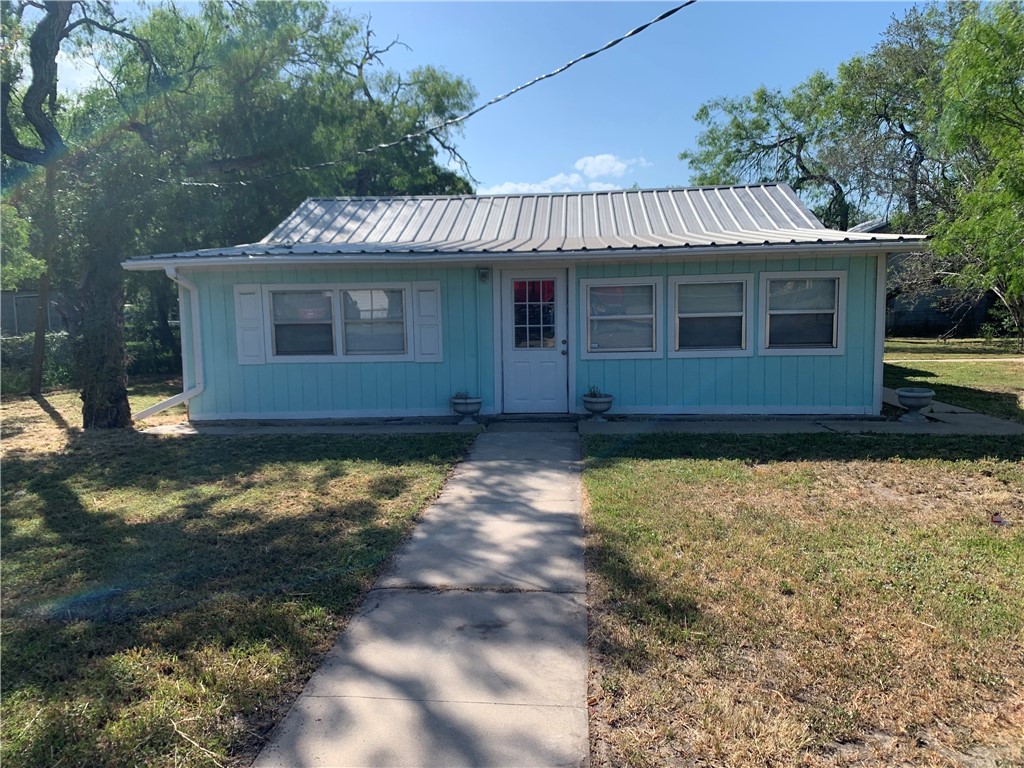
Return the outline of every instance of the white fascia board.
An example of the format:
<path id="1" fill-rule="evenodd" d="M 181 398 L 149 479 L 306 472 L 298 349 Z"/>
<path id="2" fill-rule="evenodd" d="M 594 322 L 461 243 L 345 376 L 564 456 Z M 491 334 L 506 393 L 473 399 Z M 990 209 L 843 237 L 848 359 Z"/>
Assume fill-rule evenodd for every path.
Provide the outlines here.
<path id="1" fill-rule="evenodd" d="M 729 257 L 770 254 L 774 256 L 797 255 L 813 252 L 824 254 L 834 252 L 858 255 L 894 252 L 913 252 L 926 250 L 929 244 L 924 240 L 893 241 L 821 243 L 817 242 L 799 243 L 615 249 L 578 251 L 512 252 L 475 251 L 471 252 L 369 252 L 322 254 L 293 254 L 173 257 L 123 261 L 121 266 L 128 271 L 164 270 L 168 267 L 214 268 L 274 265 L 307 266 L 330 264 L 370 265 L 387 263 L 396 264 L 442 263 L 515 262 L 520 263 L 534 261 L 546 263 L 556 259 L 576 263 L 633 260 L 669 260 L 704 257 Z"/>

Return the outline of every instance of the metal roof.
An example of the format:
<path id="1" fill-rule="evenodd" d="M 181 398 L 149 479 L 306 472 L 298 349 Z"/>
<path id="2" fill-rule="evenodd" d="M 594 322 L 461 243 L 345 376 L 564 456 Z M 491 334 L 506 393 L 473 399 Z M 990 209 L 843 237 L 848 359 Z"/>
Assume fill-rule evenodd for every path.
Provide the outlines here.
<path id="1" fill-rule="evenodd" d="M 717 251 L 724 247 L 862 244 L 914 243 L 924 239 L 916 235 L 894 235 L 826 229 L 785 183 L 747 186 L 515 195 L 309 198 L 259 243 L 139 257 L 126 264 L 129 268 L 145 268 L 138 261 L 151 262 L 301 256 L 371 257 L 429 256 L 438 261 L 461 254 L 526 257 L 677 249 Z"/>

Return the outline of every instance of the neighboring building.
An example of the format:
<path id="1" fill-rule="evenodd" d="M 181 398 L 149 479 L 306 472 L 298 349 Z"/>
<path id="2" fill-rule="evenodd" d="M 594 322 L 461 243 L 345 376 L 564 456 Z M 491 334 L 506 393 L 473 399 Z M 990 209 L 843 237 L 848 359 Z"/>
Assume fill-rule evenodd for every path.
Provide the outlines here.
<path id="1" fill-rule="evenodd" d="M 954 292 L 941 286 L 936 286 L 930 293 L 910 298 L 898 295 L 886 303 L 886 335 L 894 337 L 933 337 L 951 335 L 963 337 L 977 335 L 996 297 L 988 293 L 975 302 L 961 302 L 952 307 L 945 306 Z M 866 233 L 890 233 L 891 229 L 888 219 L 875 219 L 850 228 L 849 232 Z M 889 261 L 888 269 L 898 271 L 901 259 L 907 254 L 894 252 Z"/>
<path id="2" fill-rule="evenodd" d="M 0 296 L 0 332 L 4 337 L 21 335 L 35 332 L 36 309 L 38 301 L 38 293 L 30 291 L 1 291 Z M 48 308 L 48 325 L 47 330 L 60 330 L 62 326 L 62 320 L 54 302 L 51 301 Z"/>
<path id="3" fill-rule="evenodd" d="M 124 263 L 126 270 L 163 270 L 181 286 L 183 351 L 186 391 L 165 404 L 188 400 L 191 420 L 286 419 L 435 416 L 450 413 L 449 398 L 459 390 L 483 397 L 483 413 L 582 413 L 581 397 L 592 384 L 614 395 L 617 414 L 876 414 L 880 412 L 887 255 L 923 247 L 920 237 L 827 230 L 787 185 L 754 186 L 531 195 L 309 199 L 260 243 L 134 258 Z"/>

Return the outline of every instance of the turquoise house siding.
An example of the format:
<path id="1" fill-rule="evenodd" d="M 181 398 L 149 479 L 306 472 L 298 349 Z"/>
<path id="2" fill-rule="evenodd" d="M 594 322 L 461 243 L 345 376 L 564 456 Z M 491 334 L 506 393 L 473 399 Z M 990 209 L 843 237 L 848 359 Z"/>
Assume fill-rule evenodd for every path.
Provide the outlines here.
<path id="1" fill-rule="evenodd" d="M 668 280 L 675 275 L 753 274 L 753 313 L 749 320 L 749 342 L 755 351 L 752 357 L 673 358 L 666 355 L 653 359 L 577 359 L 574 384 L 576 409 L 581 410 L 581 397 L 592 384 L 615 396 L 614 413 L 876 413 L 874 398 L 876 318 L 875 294 L 877 282 L 878 256 L 855 256 L 788 258 L 711 258 L 681 262 L 649 261 L 580 264 L 575 269 L 575 284 L 579 303 L 583 301 L 581 279 L 662 276 L 664 301 L 661 322 L 665 349 L 672 347 L 674 315 Z M 787 271 L 845 271 L 845 352 L 840 355 L 761 356 L 758 351 L 762 303 L 759 287 L 761 273 Z M 577 349 L 583 349 L 585 329 L 577 320 L 575 342 Z"/>
<path id="2" fill-rule="evenodd" d="M 613 413 L 661 414 L 797 413 L 876 414 L 876 297 L 881 259 L 876 254 L 793 257 L 660 258 L 550 265 L 568 270 L 569 377 L 567 381 L 569 412 L 583 412 L 581 397 L 592 384 L 615 396 Z M 477 266 L 441 265 L 341 265 L 182 269 L 182 274 L 198 286 L 202 343 L 204 391 L 189 401 L 190 418 L 197 420 L 252 419 L 299 419 L 450 415 L 449 397 L 458 390 L 483 397 L 483 413 L 502 413 L 501 350 L 496 345 L 495 323 L 500 322 L 496 283 L 505 264 L 491 264 L 493 275 L 487 283 L 480 280 Z M 443 357 L 441 362 L 389 361 L 270 362 L 240 365 L 236 341 L 235 286 L 388 284 L 436 281 L 440 287 Z M 843 272 L 845 278 L 841 303 L 843 316 L 843 354 L 760 355 L 761 276 L 776 272 Z M 675 321 L 670 285 L 672 276 L 752 274 L 752 310 L 748 322 L 748 342 L 753 350 L 752 356 L 684 358 L 670 356 Z M 581 312 L 584 280 L 658 276 L 661 280 L 661 356 L 642 359 L 597 359 L 583 356 L 585 330 Z M 195 384 L 189 291 L 182 291 L 182 335 L 186 390 Z"/>
<path id="3" fill-rule="evenodd" d="M 308 419 L 395 415 L 450 415 L 449 397 L 460 390 L 483 396 L 485 409 L 493 409 L 493 381 L 492 286 L 479 283 L 475 268 L 451 266 L 328 266 L 320 267 L 264 267 L 234 270 L 181 270 L 198 287 L 200 296 L 205 390 L 189 401 L 190 419 L 201 420 L 248 418 Z M 443 351 L 443 362 L 307 362 L 240 365 L 237 359 L 234 285 L 255 285 L 390 283 L 437 280 L 440 284 Z M 183 312 L 183 356 L 187 362 L 193 358 L 187 312 Z"/>

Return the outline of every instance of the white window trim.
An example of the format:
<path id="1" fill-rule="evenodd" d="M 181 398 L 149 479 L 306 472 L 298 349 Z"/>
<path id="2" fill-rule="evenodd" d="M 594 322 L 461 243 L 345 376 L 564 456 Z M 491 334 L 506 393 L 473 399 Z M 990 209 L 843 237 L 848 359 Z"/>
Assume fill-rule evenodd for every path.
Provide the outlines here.
<path id="1" fill-rule="evenodd" d="M 808 270 L 803 271 L 762 272 L 760 276 L 759 295 L 760 305 L 758 321 L 758 354 L 764 356 L 837 356 L 845 354 L 845 331 L 847 296 L 847 272 L 842 270 L 822 271 Z M 837 279 L 837 293 L 835 315 L 835 347 L 768 347 L 768 281 L 784 279 Z"/>
<path id="2" fill-rule="evenodd" d="M 440 287 L 436 281 L 420 282 L 309 283 L 297 284 L 266 284 L 262 285 L 265 357 L 267 364 L 308 363 L 339 363 L 411 362 L 416 359 L 415 340 L 412 314 L 414 310 L 413 306 L 414 286 Z M 405 325 L 406 351 L 401 354 L 343 354 L 341 296 L 341 291 L 361 289 L 392 290 L 403 290 L 403 312 Z M 331 292 L 332 312 L 332 326 L 334 341 L 334 355 L 275 355 L 273 348 L 273 336 L 274 322 L 272 312 L 272 292 Z"/>
<path id="3" fill-rule="evenodd" d="M 671 299 L 672 343 L 668 351 L 669 358 L 708 358 L 749 357 L 753 356 L 753 346 L 751 336 L 751 329 L 754 305 L 753 296 L 753 273 L 734 274 L 687 275 L 672 276 L 669 286 Z M 690 348 L 678 349 L 678 320 L 679 316 L 678 295 L 679 284 L 704 283 L 728 283 L 739 282 L 743 284 L 744 290 L 742 337 L 742 348 Z M 708 316 L 724 316 L 718 313 L 713 313 Z"/>
<path id="4" fill-rule="evenodd" d="M 645 277 L 589 278 L 580 280 L 580 337 L 582 342 L 580 358 L 590 360 L 641 359 L 659 359 L 664 357 L 664 312 L 663 308 L 664 278 L 660 276 Z M 650 351 L 634 351 L 594 352 L 589 349 L 589 288 L 594 287 L 614 287 L 629 285 L 652 285 L 654 296 L 654 349 Z"/>

